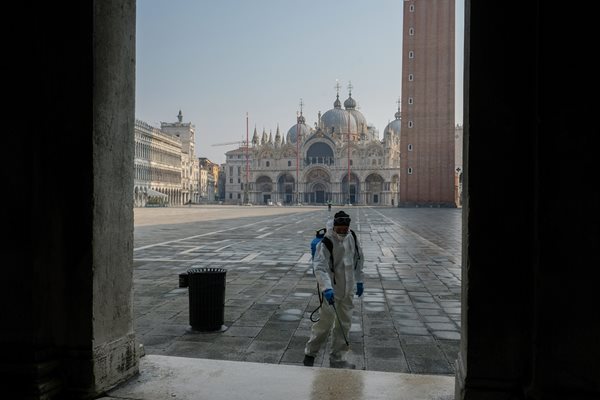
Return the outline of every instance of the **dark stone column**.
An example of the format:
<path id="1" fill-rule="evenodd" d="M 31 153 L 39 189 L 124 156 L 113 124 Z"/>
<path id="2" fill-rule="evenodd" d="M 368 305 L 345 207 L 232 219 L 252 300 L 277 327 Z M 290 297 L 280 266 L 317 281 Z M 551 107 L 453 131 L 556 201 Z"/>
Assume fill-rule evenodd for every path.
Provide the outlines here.
<path id="1" fill-rule="evenodd" d="M 598 229 L 598 188 L 590 183 L 598 173 L 597 163 L 592 162 L 595 150 L 591 143 L 591 132 L 597 131 L 597 102 L 585 95 L 597 82 L 598 63 L 584 56 L 595 24 L 580 8 L 551 7 L 534 3 L 521 3 L 517 6 L 467 1 L 465 56 L 464 184 L 463 223 L 463 311 L 461 348 L 457 364 L 456 399 L 584 399 L 599 398 L 600 315 L 598 311 L 597 282 L 588 274 L 600 264 L 597 248 L 600 239 Z M 579 57 L 561 56 L 562 49 Z"/>
<path id="2" fill-rule="evenodd" d="M 527 34 L 532 30 L 523 29 L 536 14 L 524 4 L 517 13 L 506 7 L 470 2 L 470 30 L 466 26 L 465 51 L 465 76 L 464 142 L 463 263 L 462 286 L 463 296 L 461 350 L 457 367 L 457 399 L 507 399 L 520 391 L 523 377 L 527 374 L 530 360 L 529 351 L 533 301 L 532 292 L 532 267 L 535 224 L 534 212 L 535 112 L 535 53 L 527 50 L 535 47 L 535 38 Z M 508 26 L 503 18 L 511 19 Z"/>
<path id="3" fill-rule="evenodd" d="M 3 127 L 5 131 L 3 181 L 10 196 L 2 196 L 2 221 L 8 240 L 3 243 L 3 266 L 0 282 L 0 342 L 3 354 L 0 360 L 2 394 L 8 398 L 46 399 L 55 398 L 88 398 L 103 392 L 137 373 L 138 363 L 133 326 L 132 294 L 134 102 L 135 63 L 135 0 L 122 1 L 25 4 L 13 13 L 27 18 L 14 18 L 6 52 L 10 57 L 8 76 L 10 83 L 4 94 L 9 104 Z"/>

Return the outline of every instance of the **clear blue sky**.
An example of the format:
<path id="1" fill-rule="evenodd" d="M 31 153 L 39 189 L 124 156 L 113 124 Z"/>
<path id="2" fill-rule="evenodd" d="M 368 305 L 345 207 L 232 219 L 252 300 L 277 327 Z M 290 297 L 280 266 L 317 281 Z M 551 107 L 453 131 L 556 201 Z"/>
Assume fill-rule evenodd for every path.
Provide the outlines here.
<path id="1" fill-rule="evenodd" d="M 348 81 L 353 83 L 352 95 L 366 119 L 382 133 L 387 123 L 393 119 L 401 93 L 402 33 L 402 0 L 306 0 L 302 1 L 276 0 L 137 0 L 136 85 L 136 118 L 159 128 L 161 122 L 176 122 L 178 111 L 182 111 L 184 122 L 190 122 L 196 126 L 196 155 L 218 163 L 225 162 L 224 153 L 237 146 L 211 146 L 220 143 L 245 140 L 246 134 L 246 112 L 248 116 L 250 139 L 255 125 L 260 135 L 264 129 L 274 135 L 278 124 L 283 135 L 294 125 L 301 98 L 307 124 L 314 126 L 318 111 L 324 112 L 334 107 L 336 78 L 341 85 L 340 98 L 342 102 L 348 97 Z M 463 0 L 456 0 L 457 8 L 456 30 L 457 34 L 457 123 L 462 123 L 462 70 Z"/>

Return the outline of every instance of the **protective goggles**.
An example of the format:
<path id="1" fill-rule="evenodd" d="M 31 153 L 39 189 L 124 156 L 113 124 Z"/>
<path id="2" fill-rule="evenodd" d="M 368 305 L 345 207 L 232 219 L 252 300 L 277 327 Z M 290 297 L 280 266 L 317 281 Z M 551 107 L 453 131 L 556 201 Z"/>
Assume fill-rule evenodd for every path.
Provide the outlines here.
<path id="1" fill-rule="evenodd" d="M 334 218 L 334 225 L 338 225 L 349 226 L 351 221 L 351 218 L 349 217 L 336 217 L 338 218 Z"/>

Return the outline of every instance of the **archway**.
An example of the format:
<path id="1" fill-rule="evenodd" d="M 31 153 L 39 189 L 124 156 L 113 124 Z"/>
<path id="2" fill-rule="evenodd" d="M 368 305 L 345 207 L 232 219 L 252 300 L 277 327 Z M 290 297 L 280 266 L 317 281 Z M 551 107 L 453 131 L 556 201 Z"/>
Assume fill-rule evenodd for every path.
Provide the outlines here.
<path id="1" fill-rule="evenodd" d="M 348 174 L 345 174 L 342 179 L 341 192 L 341 197 L 342 201 L 346 204 L 356 204 L 360 202 L 359 195 L 361 191 L 360 186 L 360 181 L 357 175 L 351 172 L 350 176 L 350 180 L 348 183 Z"/>
<path id="2" fill-rule="evenodd" d="M 324 142 L 318 142 L 311 145 L 306 152 L 306 164 L 309 165 L 313 164 L 317 164 L 334 165 L 334 154 L 332 148 Z"/>
<path id="3" fill-rule="evenodd" d="M 287 173 L 281 175 L 278 179 L 277 184 L 277 193 L 278 201 L 288 205 L 293 204 L 296 196 L 295 193 L 296 184 L 295 180 L 291 174 Z"/>
<path id="4" fill-rule="evenodd" d="M 307 191 L 305 194 L 305 202 L 311 204 L 323 204 L 331 200 L 331 178 L 329 172 L 323 168 L 318 167 L 313 169 L 312 169 L 306 174 L 305 179 Z"/>
<path id="5" fill-rule="evenodd" d="M 270 177 L 266 176 L 261 176 L 256 180 L 256 184 L 255 188 L 257 192 L 258 199 L 265 204 L 272 204 L 273 188 L 273 183 Z"/>
<path id="6" fill-rule="evenodd" d="M 322 204 L 326 202 L 328 198 L 327 193 L 328 193 L 328 189 L 322 182 L 318 182 L 311 185 L 308 192 L 305 196 L 309 199 L 306 201 L 308 204 Z"/>
<path id="7" fill-rule="evenodd" d="M 378 174 L 371 174 L 366 178 L 365 183 L 366 188 L 365 193 L 365 200 L 366 204 L 371 205 L 380 205 L 382 201 L 382 196 L 384 179 Z"/>

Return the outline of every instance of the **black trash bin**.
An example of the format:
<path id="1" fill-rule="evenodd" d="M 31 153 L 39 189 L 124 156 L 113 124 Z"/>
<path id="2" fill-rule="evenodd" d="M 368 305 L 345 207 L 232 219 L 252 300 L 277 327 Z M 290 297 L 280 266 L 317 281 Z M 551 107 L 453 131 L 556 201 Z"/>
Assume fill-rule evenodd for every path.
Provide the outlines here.
<path id="1" fill-rule="evenodd" d="M 224 319 L 225 283 L 226 270 L 221 268 L 192 268 L 187 271 L 188 279 L 189 305 L 189 319 L 192 330 L 197 331 L 214 331 L 223 329 Z"/>

